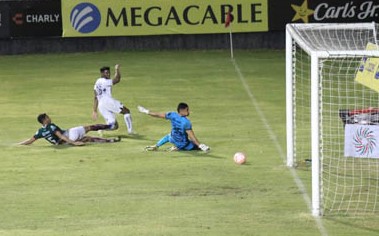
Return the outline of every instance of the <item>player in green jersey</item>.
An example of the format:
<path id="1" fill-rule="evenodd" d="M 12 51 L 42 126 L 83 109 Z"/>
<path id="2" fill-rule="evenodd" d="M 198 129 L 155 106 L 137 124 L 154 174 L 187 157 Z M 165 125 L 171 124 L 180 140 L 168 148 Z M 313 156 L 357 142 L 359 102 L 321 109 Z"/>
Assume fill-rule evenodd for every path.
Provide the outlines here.
<path id="1" fill-rule="evenodd" d="M 52 122 L 49 116 L 45 112 L 37 117 L 38 122 L 42 124 L 42 127 L 36 132 L 34 136 L 20 143 L 22 145 L 27 145 L 31 144 L 37 140 L 37 139 L 44 138 L 49 142 L 54 145 L 65 144 L 69 144 L 77 146 L 80 146 L 87 142 L 107 143 L 110 142 L 118 142 L 122 139 L 119 137 L 116 139 L 110 139 L 95 137 L 85 136 L 86 133 L 90 131 L 95 131 L 99 130 L 110 129 L 110 125 L 100 124 L 91 125 L 87 126 L 81 126 L 75 127 L 65 130 L 63 130 Z"/>

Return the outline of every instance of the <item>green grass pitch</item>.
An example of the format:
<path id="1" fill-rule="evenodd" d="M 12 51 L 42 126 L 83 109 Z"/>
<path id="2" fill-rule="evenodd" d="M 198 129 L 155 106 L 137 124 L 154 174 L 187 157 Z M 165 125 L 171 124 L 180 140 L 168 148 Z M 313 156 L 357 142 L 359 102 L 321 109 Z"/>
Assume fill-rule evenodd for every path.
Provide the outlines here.
<path id="1" fill-rule="evenodd" d="M 235 64 L 231 61 L 228 51 L 187 51 L 155 52 L 149 51 L 131 52 L 116 52 L 10 56 L 0 56 L 0 82 L 1 86 L 0 105 L 0 236 L 54 236 L 67 235 L 72 236 L 177 235 L 324 235 L 375 235 L 379 234 L 378 217 L 361 218 L 337 217 L 320 219 L 321 226 L 311 215 L 303 194 L 296 184 L 293 174 L 285 165 L 285 51 L 235 51 Z M 113 88 L 113 95 L 131 109 L 135 129 L 139 135 L 129 138 L 121 116 L 117 116 L 121 127 L 116 131 L 104 133 L 106 137 L 124 136 L 123 142 L 111 144 L 92 144 L 82 147 L 52 146 L 44 140 L 39 140 L 31 146 L 20 146 L 16 143 L 31 137 L 40 126 L 36 120 L 37 114 L 47 112 L 54 122 L 62 128 L 104 122 L 101 117 L 96 122 L 91 119 L 94 83 L 99 74 L 98 69 L 105 64 L 112 67 L 117 63 L 121 64 L 122 81 Z M 212 150 L 207 154 L 196 152 L 144 152 L 143 147 L 153 144 L 170 130 L 170 122 L 138 113 L 136 107 L 142 105 L 154 111 L 174 111 L 179 102 L 187 102 L 190 107 L 193 128 L 199 140 L 210 146 Z M 295 175 L 304 183 L 306 194 L 310 196 L 310 170 L 298 170 Z M 236 151 L 244 151 L 249 158 L 245 165 L 239 166 L 233 163 L 232 156 Z"/>

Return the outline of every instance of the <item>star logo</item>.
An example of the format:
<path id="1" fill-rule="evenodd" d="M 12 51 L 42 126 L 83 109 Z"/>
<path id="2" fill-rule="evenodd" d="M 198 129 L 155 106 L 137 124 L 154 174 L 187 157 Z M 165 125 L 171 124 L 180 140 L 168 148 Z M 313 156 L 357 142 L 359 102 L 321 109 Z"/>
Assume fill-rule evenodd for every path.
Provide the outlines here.
<path id="1" fill-rule="evenodd" d="M 292 20 L 292 22 L 296 21 L 300 19 L 305 23 L 308 23 L 309 19 L 307 18 L 312 15 L 315 12 L 311 9 L 308 9 L 308 4 L 307 0 L 304 0 L 304 1 L 301 6 L 296 6 L 298 5 L 291 4 L 291 6 L 296 13 Z"/>

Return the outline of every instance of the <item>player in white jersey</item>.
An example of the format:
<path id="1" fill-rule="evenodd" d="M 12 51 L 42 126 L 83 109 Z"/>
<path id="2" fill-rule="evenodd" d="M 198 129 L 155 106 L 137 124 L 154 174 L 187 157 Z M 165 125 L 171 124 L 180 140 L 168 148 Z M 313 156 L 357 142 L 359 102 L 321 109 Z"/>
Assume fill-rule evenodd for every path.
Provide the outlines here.
<path id="1" fill-rule="evenodd" d="M 132 120 L 131 117 L 130 110 L 124 106 L 121 102 L 117 100 L 112 97 L 112 86 L 120 82 L 121 79 L 120 68 L 119 64 L 115 64 L 115 74 L 113 79 L 109 78 L 111 77 L 110 68 L 108 67 L 104 67 L 100 68 L 101 77 L 97 80 L 94 86 L 94 97 L 93 114 L 93 118 L 95 121 L 98 117 L 97 111 L 98 109 L 108 125 L 111 125 L 112 129 L 118 129 L 118 123 L 116 119 L 116 114 L 123 114 L 124 120 L 129 134 L 133 134 Z"/>

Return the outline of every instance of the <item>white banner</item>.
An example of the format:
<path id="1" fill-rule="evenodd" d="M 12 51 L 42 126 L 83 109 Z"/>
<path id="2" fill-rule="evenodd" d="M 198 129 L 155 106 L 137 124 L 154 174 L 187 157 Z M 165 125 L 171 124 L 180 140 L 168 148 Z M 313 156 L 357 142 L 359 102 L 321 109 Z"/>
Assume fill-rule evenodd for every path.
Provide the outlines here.
<path id="1" fill-rule="evenodd" d="M 344 154 L 346 157 L 369 158 L 379 158 L 379 126 L 375 125 L 366 125 L 350 124 L 346 124 L 345 129 L 345 143 Z"/>

